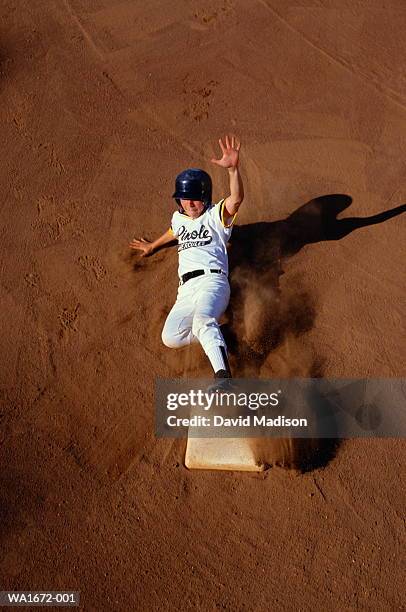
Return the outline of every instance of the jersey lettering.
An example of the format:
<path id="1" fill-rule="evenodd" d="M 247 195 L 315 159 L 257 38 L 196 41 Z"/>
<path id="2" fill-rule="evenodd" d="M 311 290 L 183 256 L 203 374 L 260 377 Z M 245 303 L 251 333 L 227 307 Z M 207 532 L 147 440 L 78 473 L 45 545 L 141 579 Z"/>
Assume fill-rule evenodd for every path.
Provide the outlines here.
<path id="1" fill-rule="evenodd" d="M 212 237 L 209 230 L 205 228 L 203 223 L 198 230 L 200 231 L 194 230 L 189 233 L 184 225 L 179 228 L 178 235 L 179 244 L 178 251 L 179 252 L 185 249 L 188 249 L 192 247 L 199 247 L 210 244 L 212 241 Z M 197 237 L 200 240 L 196 240 Z"/>

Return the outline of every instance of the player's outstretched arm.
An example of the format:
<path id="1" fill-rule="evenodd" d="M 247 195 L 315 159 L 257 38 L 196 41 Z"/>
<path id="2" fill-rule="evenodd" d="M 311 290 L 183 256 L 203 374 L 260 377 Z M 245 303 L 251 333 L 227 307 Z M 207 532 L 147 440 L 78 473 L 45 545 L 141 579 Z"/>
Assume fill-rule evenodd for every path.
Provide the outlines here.
<path id="1" fill-rule="evenodd" d="M 239 153 L 241 144 L 233 135 L 230 139 L 227 135 L 225 138 L 225 145 L 221 139 L 218 140 L 222 151 L 222 158 L 218 160 L 213 158 L 211 162 L 227 169 L 229 174 L 230 188 L 230 194 L 225 200 L 225 220 L 226 222 L 232 218 L 237 212 L 244 198 L 244 190 L 241 176 L 238 169 L 239 159 Z"/>
<path id="2" fill-rule="evenodd" d="M 143 238 L 139 239 L 134 238 L 130 243 L 130 248 L 136 250 L 142 250 L 141 257 L 149 256 L 151 255 L 165 245 L 175 240 L 174 235 L 170 229 L 157 239 L 155 241 L 151 242 Z"/>

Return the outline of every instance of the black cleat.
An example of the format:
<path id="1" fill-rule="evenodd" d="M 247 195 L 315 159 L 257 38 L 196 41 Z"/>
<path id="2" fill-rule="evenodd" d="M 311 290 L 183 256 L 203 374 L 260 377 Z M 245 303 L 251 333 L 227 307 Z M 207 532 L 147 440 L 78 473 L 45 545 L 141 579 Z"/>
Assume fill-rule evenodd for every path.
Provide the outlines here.
<path id="1" fill-rule="evenodd" d="M 232 392 L 234 388 L 232 377 L 230 370 L 223 369 L 218 371 L 214 374 L 215 382 L 209 386 L 208 391 L 214 394 L 216 391 L 223 392 Z"/>
<path id="2" fill-rule="evenodd" d="M 215 373 L 214 376 L 215 379 L 228 379 L 232 378 L 231 372 L 228 370 L 222 369 Z"/>

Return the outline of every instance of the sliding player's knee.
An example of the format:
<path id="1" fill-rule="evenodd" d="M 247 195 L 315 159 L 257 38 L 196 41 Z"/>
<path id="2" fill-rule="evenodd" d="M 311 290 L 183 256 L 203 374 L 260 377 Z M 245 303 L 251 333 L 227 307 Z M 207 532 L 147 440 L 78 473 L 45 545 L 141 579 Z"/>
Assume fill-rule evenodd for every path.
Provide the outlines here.
<path id="1" fill-rule="evenodd" d="M 180 344 L 181 344 L 180 339 L 177 335 L 173 333 L 166 327 L 164 327 L 162 331 L 161 337 L 163 344 L 169 348 L 179 348 Z"/>

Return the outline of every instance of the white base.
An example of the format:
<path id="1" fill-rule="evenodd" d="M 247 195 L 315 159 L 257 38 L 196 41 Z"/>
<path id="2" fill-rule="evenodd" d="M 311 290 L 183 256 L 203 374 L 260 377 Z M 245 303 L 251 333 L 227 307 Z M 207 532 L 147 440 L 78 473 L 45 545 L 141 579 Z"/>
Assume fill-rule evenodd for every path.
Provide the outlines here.
<path id="1" fill-rule="evenodd" d="M 264 464 L 256 459 L 255 454 L 255 449 L 250 439 L 244 438 L 198 438 L 188 437 L 185 459 L 185 464 L 188 469 L 229 470 L 238 471 L 252 471 L 259 472 L 265 469 Z"/>

